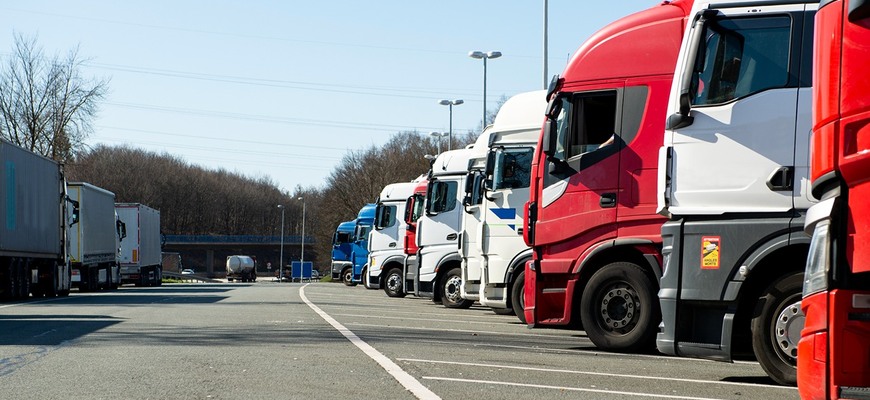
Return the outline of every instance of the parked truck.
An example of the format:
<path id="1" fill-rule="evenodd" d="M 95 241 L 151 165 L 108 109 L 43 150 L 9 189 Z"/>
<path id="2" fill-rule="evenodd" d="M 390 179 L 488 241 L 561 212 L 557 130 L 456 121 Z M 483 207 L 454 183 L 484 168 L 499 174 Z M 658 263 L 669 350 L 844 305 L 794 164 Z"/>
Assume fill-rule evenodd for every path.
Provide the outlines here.
<path id="1" fill-rule="evenodd" d="M 405 257 L 404 250 L 404 241 L 406 226 L 402 218 L 405 214 L 406 201 L 412 195 L 417 182 L 392 183 L 384 187 L 377 200 L 373 229 L 368 244 L 369 258 L 367 272 L 365 279 L 365 287 L 372 289 L 383 289 L 389 297 L 405 297 L 402 275 Z"/>
<path id="2" fill-rule="evenodd" d="M 256 272 L 256 265 L 255 261 L 252 257 L 243 255 L 232 255 L 227 257 L 226 262 L 226 275 L 228 282 L 233 282 L 234 280 L 238 280 L 242 282 L 255 282 L 257 277 Z"/>
<path id="3" fill-rule="evenodd" d="M 71 285 L 82 291 L 92 291 L 102 289 L 114 289 L 120 285 L 120 267 L 118 262 L 121 237 L 121 228 L 115 208 L 115 194 L 109 191 L 87 183 L 71 181 L 68 185 L 68 196 L 79 205 L 78 220 L 70 226 L 70 241 Z"/>
<path id="4" fill-rule="evenodd" d="M 331 274 L 333 280 L 337 280 L 342 279 L 342 272 L 352 268 L 351 254 L 354 230 L 356 225 L 355 220 L 342 222 L 337 226 L 333 236 L 331 262 Z"/>
<path id="5" fill-rule="evenodd" d="M 418 270 L 417 255 L 418 249 L 416 237 L 417 233 L 417 222 L 424 212 L 426 193 L 428 186 L 428 178 L 420 181 L 414 189 L 413 194 L 407 199 L 405 207 L 404 221 L 406 225 L 403 248 L 405 255 L 403 270 L 403 276 L 404 278 L 402 288 L 405 294 L 413 294 L 412 290 L 415 286 L 414 281 Z"/>
<path id="6" fill-rule="evenodd" d="M 363 282 L 368 260 L 368 244 L 369 236 L 373 226 L 376 208 L 376 204 L 371 203 L 363 206 L 358 213 L 354 230 L 353 242 L 351 244 L 351 257 L 352 267 L 349 271 L 342 274 L 343 280 L 345 284 L 354 286 Z"/>
<path id="7" fill-rule="evenodd" d="M 534 251 L 525 271 L 525 320 L 530 327 L 559 325 L 583 328 L 591 341 L 599 348 L 612 351 L 637 351 L 653 347 L 660 314 L 656 294 L 661 273 L 661 225 L 666 219 L 656 213 L 656 185 L 657 151 L 661 145 L 669 93 L 681 40 L 692 1 L 670 1 L 620 19 L 594 34 L 577 50 L 562 75 L 553 80 L 549 90 L 546 118 L 532 167 L 530 198 L 526 212 L 524 238 Z"/>
<path id="8" fill-rule="evenodd" d="M 870 2 L 853 0 L 824 1 L 816 15 L 814 70 L 813 75 L 813 127 L 811 153 L 812 191 L 822 201 L 808 210 L 805 228 L 812 236 L 806 268 L 801 306 L 806 318 L 798 348 L 797 382 L 801 398 L 806 400 L 870 398 L 870 272 L 870 209 L 870 141 L 865 137 L 870 123 L 870 82 L 865 78 L 870 56 Z"/>
<path id="9" fill-rule="evenodd" d="M 801 290 L 810 238 L 803 232 L 805 213 L 813 201 L 808 176 L 809 134 L 811 130 L 811 99 L 813 18 L 819 2 L 803 1 L 719 1 L 696 2 L 690 16 L 693 24 L 684 37 L 667 111 L 668 119 L 659 164 L 659 212 L 670 219 L 662 226 L 664 268 L 659 295 L 664 323 L 656 341 L 659 350 L 667 354 L 726 361 L 755 357 L 770 377 L 780 384 L 795 384 L 797 347 L 804 316 L 800 310 Z"/>
<path id="10" fill-rule="evenodd" d="M 120 220 L 125 225 L 125 239 L 121 241 L 120 262 L 122 283 L 132 283 L 138 286 L 158 286 L 162 284 L 162 266 L 160 222 L 160 215 L 159 211 L 139 203 L 116 203 L 115 208 Z"/>
<path id="11" fill-rule="evenodd" d="M 458 250 L 458 238 L 461 221 L 463 192 L 469 168 L 469 163 L 472 159 L 481 158 L 486 154 L 488 133 L 484 132 L 473 145 L 468 148 L 443 152 L 433 161 L 428 177 L 428 184 L 423 215 L 417 220 L 416 233 L 417 254 L 416 259 L 417 267 L 413 274 L 413 286 L 409 286 L 409 292 L 419 297 L 430 298 L 450 308 L 466 308 L 472 305 L 473 301 L 461 298 L 462 277 L 461 272 L 461 261 Z"/>
<path id="12" fill-rule="evenodd" d="M 36 297 L 67 296 L 70 290 L 70 272 L 68 258 L 68 225 L 76 220 L 78 212 L 76 204 L 68 199 L 62 166 L 54 161 L 17 146 L 4 139 L 0 139 L 0 187 L 4 188 L 0 201 L 0 225 L 3 229 L 0 233 L 0 300 L 22 299 L 32 294 Z"/>
<path id="13" fill-rule="evenodd" d="M 467 300 L 475 300 L 501 314 L 514 313 L 523 320 L 523 297 L 525 264 L 531 257 L 531 249 L 525 244 L 522 236 L 523 220 L 523 206 L 528 201 L 532 161 L 544 118 L 546 107 L 545 91 L 535 91 L 514 95 L 502 105 L 492 125 L 488 126 L 489 148 L 486 158 L 473 163 L 466 182 L 461 227 L 459 252 L 461 257 L 462 279 L 462 297 Z"/>

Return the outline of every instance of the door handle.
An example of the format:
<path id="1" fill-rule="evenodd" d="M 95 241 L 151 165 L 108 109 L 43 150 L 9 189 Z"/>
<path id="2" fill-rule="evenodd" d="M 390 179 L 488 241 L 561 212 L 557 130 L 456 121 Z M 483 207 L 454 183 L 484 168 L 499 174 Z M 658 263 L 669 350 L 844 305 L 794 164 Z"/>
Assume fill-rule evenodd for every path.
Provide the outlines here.
<path id="1" fill-rule="evenodd" d="M 616 206 L 616 193 L 603 193 L 600 199 L 600 207 L 605 208 L 612 208 Z"/>
<path id="2" fill-rule="evenodd" d="M 794 171 L 794 166 L 784 166 L 778 168 L 772 172 L 767 181 L 767 185 L 771 191 L 793 191 Z"/>
<path id="3" fill-rule="evenodd" d="M 457 239 L 457 235 L 456 233 L 452 233 L 447 235 L 446 240 L 455 240 Z"/>

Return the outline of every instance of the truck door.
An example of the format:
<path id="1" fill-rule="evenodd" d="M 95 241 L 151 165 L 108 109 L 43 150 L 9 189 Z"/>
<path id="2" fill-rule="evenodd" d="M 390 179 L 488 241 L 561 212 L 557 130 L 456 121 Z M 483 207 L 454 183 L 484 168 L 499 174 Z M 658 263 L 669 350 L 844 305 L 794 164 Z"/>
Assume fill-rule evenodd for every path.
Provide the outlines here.
<path id="1" fill-rule="evenodd" d="M 485 234 L 490 238 L 485 241 L 488 245 L 482 248 L 487 260 L 484 284 L 499 284 L 507 282 L 506 270 L 512 258 L 525 247 L 521 237 L 523 224 L 522 207 L 529 198 L 531 167 L 534 151 L 532 146 L 517 147 L 497 148 L 494 153 L 494 167 L 492 175 L 492 190 L 486 194 L 492 198 L 489 209 L 485 210 L 486 216 Z"/>
<path id="2" fill-rule="evenodd" d="M 802 182 L 794 180 L 797 168 L 806 177 L 806 146 L 801 149 L 802 165 L 796 165 L 796 136 L 799 128 L 801 139 L 806 138 L 810 129 L 808 69 L 801 74 L 802 35 L 805 21 L 804 4 L 740 7 L 705 11 L 705 19 L 694 25 L 689 50 L 682 54 L 697 54 L 693 59 L 685 58 L 682 74 L 677 80 L 685 84 L 675 93 L 683 93 L 681 101 L 691 103 L 690 121 L 683 118 L 681 126 L 672 127 L 672 157 L 670 209 L 673 214 L 720 214 L 730 212 L 786 212 L 794 207 L 794 190 Z"/>
<path id="3" fill-rule="evenodd" d="M 546 130 L 544 136 L 543 150 L 546 160 L 540 163 L 539 168 L 545 168 L 538 176 L 543 176 L 541 193 L 538 197 L 538 214 L 535 226 L 535 245 L 542 249 L 541 272 L 570 272 L 577 255 L 584 249 L 577 249 L 575 243 L 583 245 L 614 237 L 616 233 L 615 225 L 618 187 L 619 150 L 624 145 L 618 135 L 623 91 L 622 83 L 582 91 L 562 93 L 551 102 Z M 572 246 L 557 246 L 570 241 Z"/>

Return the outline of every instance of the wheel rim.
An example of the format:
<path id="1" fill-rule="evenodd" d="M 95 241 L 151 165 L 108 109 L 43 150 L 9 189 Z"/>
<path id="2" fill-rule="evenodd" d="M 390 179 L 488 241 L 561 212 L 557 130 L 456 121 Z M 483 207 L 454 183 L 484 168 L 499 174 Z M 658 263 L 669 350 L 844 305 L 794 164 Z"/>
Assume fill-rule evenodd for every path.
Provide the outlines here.
<path id="1" fill-rule="evenodd" d="M 400 278 L 398 274 L 393 273 L 388 276 L 386 283 L 386 286 L 389 291 L 393 293 L 397 293 L 399 291 L 400 287 Z"/>
<path id="2" fill-rule="evenodd" d="M 771 336 L 776 343 L 777 354 L 785 361 L 792 365 L 796 365 L 797 349 L 797 345 L 801 336 L 801 331 L 804 325 L 805 317 L 800 307 L 801 303 L 799 300 L 787 304 L 778 315 L 773 325 L 774 332 Z"/>
<path id="3" fill-rule="evenodd" d="M 459 289 L 462 282 L 461 277 L 454 275 L 449 277 L 445 283 L 444 290 L 445 296 L 449 302 L 453 303 L 457 303 L 461 301 L 460 289 Z"/>
<path id="4" fill-rule="evenodd" d="M 639 296 L 635 290 L 629 285 L 623 282 L 619 282 L 609 286 L 602 290 L 602 295 L 599 302 L 600 310 L 600 325 L 607 330 L 616 333 L 622 334 L 631 331 L 637 324 L 641 307 Z"/>
<path id="5" fill-rule="evenodd" d="M 349 271 L 344 274 L 344 281 L 347 283 L 351 283 L 352 279 L 352 273 Z"/>

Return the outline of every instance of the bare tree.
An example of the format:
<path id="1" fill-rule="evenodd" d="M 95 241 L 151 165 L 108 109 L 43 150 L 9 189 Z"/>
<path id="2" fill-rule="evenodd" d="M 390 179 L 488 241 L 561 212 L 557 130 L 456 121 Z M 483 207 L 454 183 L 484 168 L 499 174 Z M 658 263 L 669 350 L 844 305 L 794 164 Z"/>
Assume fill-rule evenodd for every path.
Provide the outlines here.
<path id="1" fill-rule="evenodd" d="M 78 48 L 72 50 L 63 58 L 57 55 L 47 57 L 35 38 L 28 38 L 16 33 L 13 51 L 0 65 L 0 135 L 14 143 L 35 152 L 56 160 L 67 161 L 82 147 L 83 141 L 92 130 L 92 120 L 96 115 L 99 101 L 103 99 L 107 91 L 109 81 L 83 78 L 80 70 L 83 60 L 79 58 Z"/>

